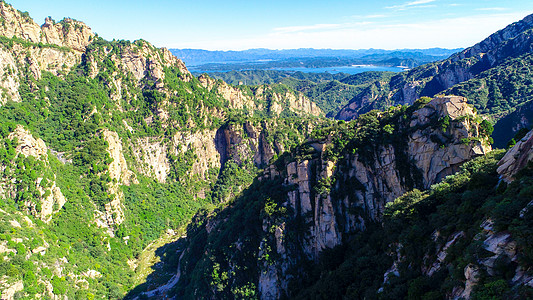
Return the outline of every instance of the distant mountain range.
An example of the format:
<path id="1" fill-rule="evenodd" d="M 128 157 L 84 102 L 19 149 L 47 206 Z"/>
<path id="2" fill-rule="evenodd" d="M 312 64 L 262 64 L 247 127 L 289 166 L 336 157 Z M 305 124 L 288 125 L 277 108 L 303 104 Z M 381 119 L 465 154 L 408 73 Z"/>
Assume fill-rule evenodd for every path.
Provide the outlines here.
<path id="1" fill-rule="evenodd" d="M 171 53 L 184 61 L 192 71 L 215 71 L 251 69 L 264 69 L 299 66 L 312 68 L 321 67 L 344 66 L 354 64 L 371 64 L 387 66 L 403 65 L 409 67 L 414 67 L 426 63 L 447 58 L 462 49 L 445 49 L 441 48 L 421 49 L 406 49 L 394 50 L 372 49 L 349 50 L 317 49 L 303 48 L 301 49 L 278 50 L 262 49 L 253 49 L 241 51 L 213 51 L 194 49 L 170 49 Z"/>

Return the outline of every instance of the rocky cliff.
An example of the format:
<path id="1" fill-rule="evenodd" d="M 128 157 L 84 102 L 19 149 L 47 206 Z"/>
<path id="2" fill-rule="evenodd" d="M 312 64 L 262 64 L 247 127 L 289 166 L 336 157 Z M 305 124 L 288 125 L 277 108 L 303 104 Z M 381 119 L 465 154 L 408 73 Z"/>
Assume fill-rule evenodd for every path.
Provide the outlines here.
<path id="1" fill-rule="evenodd" d="M 298 277 L 295 272 L 303 272 L 301 265 L 307 261 L 317 261 L 324 251 L 341 245 L 350 234 L 364 230 L 371 223 L 381 220 L 385 205 L 412 188 L 425 189 L 458 170 L 461 164 L 490 150 L 487 134 L 480 125 L 480 119 L 462 97 L 440 97 L 428 102 L 420 102 L 408 110 L 396 108 L 384 113 L 372 112 L 349 124 L 340 124 L 328 130 L 317 133 L 320 139 L 313 139 L 302 145 L 291 155 L 281 157 L 264 171 L 257 182 L 249 188 L 233 206 L 206 221 L 205 225 L 192 229 L 189 244 L 186 248 L 181 271 L 189 278 L 197 272 L 206 272 L 200 266 L 193 263 L 199 260 L 217 266 L 217 273 L 233 274 L 222 283 L 220 278 L 214 278 L 206 295 L 226 295 L 244 282 L 252 283 L 262 299 L 276 299 L 288 292 L 288 283 Z M 187 283 L 190 278 L 178 283 L 180 294 L 203 285 L 198 282 Z M 246 215 L 252 214 L 245 220 L 239 220 L 239 210 Z M 196 236 L 207 234 L 207 241 L 198 241 Z M 244 265 L 251 269 L 245 272 L 235 271 Z M 245 203 L 255 203 L 247 209 Z M 260 215 L 259 219 L 253 218 L 254 213 Z M 248 261 L 255 256 L 258 262 Z M 243 278 L 244 274 L 252 278 Z"/>
<path id="2" fill-rule="evenodd" d="M 288 193 L 287 210 L 293 212 L 292 218 L 303 218 L 303 222 L 310 224 L 300 245 L 308 260 L 316 261 L 323 250 L 340 245 L 343 241 L 343 235 L 365 229 L 365 220 L 380 220 L 385 205 L 414 187 L 409 184 L 409 176 L 416 181 L 413 186 L 424 189 L 459 170 L 460 165 L 476 156 L 482 155 L 491 150 L 486 140 L 470 140 L 481 136 L 479 125 L 474 122 L 475 114 L 464 98 L 458 97 L 444 97 L 434 99 L 423 107 L 413 112 L 409 119 L 409 133 L 406 137 L 407 148 L 392 144 L 377 146 L 370 157 L 359 154 L 348 154 L 341 160 L 334 162 L 328 160 L 325 152 L 321 152 L 319 159 L 291 163 L 279 173 L 287 175 L 284 180 L 288 186 L 296 186 L 295 190 Z M 275 233 L 276 248 L 272 249 L 287 260 L 278 264 L 278 271 L 267 263 L 259 279 L 258 288 L 263 299 L 278 298 L 283 294 L 283 283 L 288 281 L 285 273 L 290 265 L 290 260 L 294 260 L 294 254 L 285 254 L 286 250 L 296 247 L 286 243 L 283 238 L 283 230 L 291 230 L 284 224 L 276 224 L 268 220 L 263 220 L 263 228 L 266 232 L 273 226 L 277 227 Z M 450 118 L 450 126 L 443 133 L 431 125 L 431 120 L 441 119 L 446 117 Z M 317 188 L 330 184 L 329 191 L 325 193 Z M 412 168 L 410 175 L 402 174 L 405 167 Z M 327 142 L 320 147 L 328 149 Z M 268 174 L 264 179 L 274 179 Z M 362 210 L 362 214 L 350 212 Z M 407 129 L 399 126 L 396 130 Z"/>
<path id="3" fill-rule="evenodd" d="M 0 174 L 0 208 L 3 214 L 0 220 L 0 273 L 8 275 L 0 277 L 0 291 L 7 297 L 42 297 L 121 298 L 145 276 L 136 276 L 144 248 L 159 238 L 178 231 L 199 210 L 222 206 L 249 186 L 256 174 L 274 158 L 301 143 L 314 128 L 325 126 L 330 122 L 321 118 L 322 112 L 302 94 L 278 86 L 234 87 L 204 76 L 197 78 L 191 74 L 183 63 L 164 48 L 158 49 L 146 41 L 107 41 L 96 35 L 84 23 L 67 18 L 58 23 L 48 17 L 40 27 L 29 16 L 0 0 Z M 105 282 L 97 279 L 106 276 Z"/>
<path id="4" fill-rule="evenodd" d="M 525 290 L 533 288 L 533 276 L 524 270 L 529 268 L 525 265 L 523 260 L 527 247 L 520 240 L 523 234 L 529 235 L 522 229 L 514 230 L 503 230 L 507 225 L 502 224 L 498 214 L 484 216 L 476 231 L 478 235 L 473 239 L 479 241 L 481 249 L 485 251 L 484 255 L 479 257 L 464 267 L 463 272 L 465 281 L 463 285 L 454 288 L 448 296 L 452 299 L 469 299 L 477 292 L 484 289 L 483 284 L 486 284 L 487 278 L 500 278 L 502 270 L 502 261 L 505 261 L 506 275 L 507 284 L 517 290 L 521 287 Z M 504 155 L 495 166 L 495 170 L 500 180 L 498 183 L 500 187 L 515 180 L 518 172 L 531 169 L 528 163 L 532 160 L 532 141 L 533 131 L 529 133 Z M 425 268 L 423 272 L 430 276 L 441 270 L 446 264 L 446 258 L 452 255 L 452 248 L 459 242 L 467 238 L 464 231 L 456 231 L 448 239 L 439 243 L 438 248 L 437 258 L 429 268 Z M 520 228 L 520 224 L 531 222 L 529 211 L 532 203 L 527 198 L 523 201 L 521 195 L 517 196 L 510 191 L 507 195 L 516 198 L 515 208 L 505 213 L 511 215 L 515 214 L 517 227 Z M 523 180 L 528 180 L 527 176 L 521 176 Z"/>
<path id="5" fill-rule="evenodd" d="M 510 149 L 498 164 L 498 172 L 502 180 L 508 183 L 512 182 L 514 180 L 514 176 L 521 170 L 527 167 L 529 162 L 533 159 L 533 131 L 530 131 L 527 135 L 520 140 L 517 144 Z"/>
<path id="6" fill-rule="evenodd" d="M 25 130 L 22 126 L 17 126 L 15 130 L 6 137 L 13 143 L 13 152 L 10 158 L 9 164 L 4 163 L 0 168 L 3 174 L 0 184 L 0 199 L 13 198 L 21 202 L 20 205 L 22 210 L 37 217 L 46 222 L 50 222 L 53 214 L 58 212 L 65 205 L 66 200 L 55 180 L 55 176 L 50 177 L 48 152 L 48 148 L 43 140 L 34 138 L 29 131 Z M 34 201 L 26 193 L 33 193 L 37 196 Z M 22 169 L 17 170 L 16 165 L 23 165 Z"/>
<path id="7" fill-rule="evenodd" d="M 2 1 L 0 7 L 2 43 L 0 47 L 0 70 L 2 91 L 0 95 L 0 104 L 10 100 L 17 102 L 39 98 L 48 110 L 55 105 L 59 94 L 44 95 L 56 86 L 54 76 L 65 79 L 67 87 L 75 81 L 92 81 L 91 89 L 97 90 L 99 102 L 92 98 L 85 104 L 84 121 L 112 114 L 137 115 L 133 118 L 124 118 L 119 125 L 118 131 L 128 131 L 130 136 L 126 139 L 117 135 L 116 125 L 113 131 L 105 130 L 101 134 L 109 145 L 109 153 L 112 160 L 109 173 L 115 184 L 110 185 L 110 195 L 120 195 L 119 186 L 131 184 L 132 169 L 164 183 L 170 170 L 169 155 L 179 155 L 188 150 L 196 153 L 196 159 L 192 164 L 192 173 L 206 180 L 209 170 L 220 170 L 235 145 L 227 136 L 235 136 L 228 128 L 218 129 L 227 117 L 230 110 L 250 109 L 250 117 L 255 112 L 272 111 L 274 116 L 287 112 L 308 116 L 320 116 L 322 111 L 302 95 L 286 91 L 277 93 L 267 86 L 261 87 L 253 94 L 248 94 L 238 89 L 203 76 L 198 79 L 191 75 L 183 63 L 164 48 L 158 49 L 143 40 L 132 42 L 126 41 L 108 42 L 94 35 L 89 27 L 81 22 L 66 18 L 58 23 L 49 18 L 40 27 L 27 15 Z M 266 142 L 264 128 L 248 125 L 249 135 L 253 140 L 238 160 L 250 159 L 255 160 L 257 166 L 266 164 L 274 154 L 284 150 L 281 143 Z M 168 139 L 162 138 L 160 134 L 146 133 L 146 126 L 155 126 L 162 130 L 172 128 L 173 132 Z M 118 220 L 123 219 L 121 205 L 115 198 L 112 209 L 107 209 L 109 215 L 114 210 Z M 130 151 L 135 161 L 128 166 L 123 155 L 117 152 Z M 75 67 L 76 73 L 87 77 L 73 79 L 67 78 Z M 73 102 L 80 102 L 66 90 Z M 78 96 L 88 92 L 77 90 Z"/>
<path id="8" fill-rule="evenodd" d="M 436 194 L 450 188 L 467 189 L 466 196 L 439 198 L 424 208 L 447 208 L 446 201 L 460 199 L 459 210 L 431 216 L 431 221 L 441 224 L 443 215 L 471 219 L 480 203 L 470 204 L 475 195 L 494 191 L 489 188 L 469 191 L 487 176 L 465 185 L 465 175 L 451 176 L 456 170 L 484 169 L 465 162 L 490 151 L 489 140 L 491 125 L 468 106 L 464 97 L 444 96 L 420 99 L 411 106 L 392 107 L 384 112 L 372 111 L 349 123 L 320 119 L 321 111 L 303 95 L 278 85 L 233 87 L 205 76 L 193 77 L 181 61 L 164 49 L 157 49 L 145 41 L 106 41 L 92 34 L 84 23 L 68 19 L 56 23 L 48 18 L 41 27 L 24 14 L 1 1 L 0 52 L 0 174 L 0 265 L 2 297 L 51 298 L 123 298 L 130 290 L 132 295 L 156 295 L 160 291 L 196 298 L 276 298 L 294 294 L 314 274 L 309 268 L 321 266 L 323 256 L 344 249 L 356 239 L 355 254 L 365 242 L 357 234 L 370 234 L 389 217 L 387 203 L 403 205 L 406 198 L 408 219 L 416 214 L 420 198 L 434 199 L 418 190 L 439 188 Z M 520 255 L 526 255 L 528 209 L 523 211 L 524 218 L 512 219 L 511 236 L 501 235 L 508 211 L 515 212 L 516 207 L 506 207 L 507 198 L 500 202 L 487 201 L 498 214 L 490 218 L 495 227 L 486 226 L 485 248 L 499 256 L 505 254 L 527 271 Z M 384 280 L 383 274 L 392 264 L 391 273 L 403 276 L 405 255 L 410 244 L 403 240 L 430 234 L 407 233 L 402 241 L 384 239 L 377 257 L 385 257 L 376 270 L 385 294 L 394 280 Z M 440 246 L 436 251 L 453 253 L 456 242 L 472 234 L 460 225 L 432 231 Z M 461 262 L 451 266 L 466 275 L 461 295 L 486 283 L 474 275 L 484 268 L 472 259 L 468 268 Z M 142 253 L 165 243 L 158 238 L 174 240 L 188 223 L 187 238 L 159 247 L 152 256 Z M 510 183 L 508 193 L 530 201 L 528 190 L 512 190 L 518 184 Z M 521 175 L 509 158 L 504 165 L 511 179 Z M 170 273 L 156 265 L 156 257 L 169 262 Z M 154 279 L 140 284 L 152 264 Z M 434 264 L 433 252 L 428 252 L 427 264 Z M 517 282 L 529 282 L 528 276 L 518 276 Z M 437 254 L 443 267 L 448 258 Z M 488 259 L 487 268 L 500 269 Z M 160 282 L 167 282 L 163 289 L 155 289 Z M 395 252 L 397 263 L 386 254 Z M 154 262 L 143 261 L 143 257 L 154 257 Z M 415 87 L 406 92 L 416 95 Z"/>
<path id="9" fill-rule="evenodd" d="M 0 3 L 0 16 L 1 18 L 0 35 L 9 38 L 18 38 L 36 44 L 48 44 L 68 48 L 80 52 L 84 52 L 87 46 L 90 44 L 94 34 L 88 26 L 81 22 L 67 18 L 58 23 L 50 18 L 46 18 L 45 23 L 41 26 L 37 25 L 33 19 L 26 13 L 22 13 L 4 2 Z"/>
<path id="10" fill-rule="evenodd" d="M 81 22 L 67 18 L 56 24 L 52 19 L 47 18 L 42 26 L 38 26 L 27 13 L 22 13 L 4 2 L 0 2 L 0 36 L 4 36 L 0 50 L 0 73 L 3 79 L 0 84 L 4 91 L 0 96 L 0 105 L 8 100 L 21 101 L 18 90 L 21 84 L 28 75 L 40 80 L 42 71 L 47 71 L 56 74 L 67 72 L 75 65 L 81 62 L 82 55 L 94 38 L 94 34 L 88 26 Z"/>
<path id="11" fill-rule="evenodd" d="M 215 88 L 224 98 L 229 100 L 230 107 L 236 109 L 248 109 L 252 111 L 266 111 L 278 116 L 284 111 L 288 110 L 297 114 L 308 114 L 314 116 L 321 116 L 324 114 L 317 105 L 306 97 L 300 92 L 292 91 L 278 85 L 266 85 L 250 87 L 246 87 L 247 89 L 241 89 L 229 85 L 219 80 L 212 79 L 205 75 L 201 75 L 199 79 L 203 86 L 211 90 Z"/>

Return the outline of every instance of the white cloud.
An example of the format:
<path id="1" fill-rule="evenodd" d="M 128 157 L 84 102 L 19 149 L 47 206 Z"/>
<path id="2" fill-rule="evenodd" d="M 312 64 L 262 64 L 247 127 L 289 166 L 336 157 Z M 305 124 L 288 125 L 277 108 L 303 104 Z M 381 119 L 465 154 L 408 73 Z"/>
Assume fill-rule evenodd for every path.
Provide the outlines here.
<path id="1" fill-rule="evenodd" d="M 357 25 L 362 23 L 330 24 L 319 24 L 307 26 L 299 26 L 278 28 L 266 34 L 237 39 L 206 38 L 203 42 L 175 45 L 167 45 L 172 48 L 197 48 L 213 50 L 241 50 L 253 48 L 287 49 L 302 48 L 362 49 L 371 48 L 391 49 L 440 47 L 449 48 L 470 47 L 496 31 L 526 16 L 529 12 L 522 13 L 492 14 L 475 15 L 467 17 L 451 18 L 429 21 L 390 25 L 375 23 L 371 26 Z"/>
<path id="2" fill-rule="evenodd" d="M 366 15 L 354 15 L 349 18 L 356 19 L 371 19 L 384 18 L 388 16 L 384 14 L 370 14 Z"/>
<path id="3" fill-rule="evenodd" d="M 423 6 L 421 5 L 434 2 L 437 0 L 417 0 L 415 1 L 407 2 L 403 4 L 392 6 L 385 7 L 388 9 L 396 9 L 403 10 L 408 8 L 419 7 L 429 7 L 427 6 Z"/>
<path id="4" fill-rule="evenodd" d="M 434 0 L 420 0 L 416 1 L 408 2 L 406 5 L 410 6 L 424 4 L 430 3 L 436 1 Z"/>
<path id="5" fill-rule="evenodd" d="M 388 16 L 381 14 L 375 14 L 373 15 L 367 15 L 362 17 L 365 18 L 370 19 L 379 18 L 383 18 Z"/>

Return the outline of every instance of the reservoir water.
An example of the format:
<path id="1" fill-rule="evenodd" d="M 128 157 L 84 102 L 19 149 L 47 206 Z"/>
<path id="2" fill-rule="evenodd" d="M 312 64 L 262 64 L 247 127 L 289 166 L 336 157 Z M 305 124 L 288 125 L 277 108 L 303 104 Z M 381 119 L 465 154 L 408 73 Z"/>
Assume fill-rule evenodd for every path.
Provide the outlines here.
<path id="1" fill-rule="evenodd" d="M 381 71 L 400 72 L 406 70 L 406 68 L 400 66 L 396 67 L 392 67 L 369 65 L 356 65 L 352 66 L 347 66 L 325 67 L 315 68 L 293 67 L 278 68 L 264 69 L 259 68 L 255 70 L 269 70 L 286 71 L 293 72 L 316 73 L 329 73 L 334 74 L 339 73 L 356 74 L 369 71 Z M 199 68 L 191 67 L 189 68 L 191 72 L 196 73 L 226 72 L 232 71 L 233 69 L 224 70 L 220 69 L 215 71 L 209 70 L 202 70 L 200 65 Z M 235 71 L 243 71 L 251 69 L 244 69 L 240 70 Z"/>

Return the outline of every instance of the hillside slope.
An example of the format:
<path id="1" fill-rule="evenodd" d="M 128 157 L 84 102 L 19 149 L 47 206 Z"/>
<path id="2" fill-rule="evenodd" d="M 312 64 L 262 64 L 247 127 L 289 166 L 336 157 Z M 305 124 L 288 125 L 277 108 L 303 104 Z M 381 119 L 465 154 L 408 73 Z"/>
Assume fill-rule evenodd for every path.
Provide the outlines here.
<path id="1" fill-rule="evenodd" d="M 181 299 L 213 298 L 310 299 L 475 299 L 495 298 L 526 299 L 533 296 L 531 227 L 533 218 L 531 211 L 531 150 L 533 131 L 527 135 L 504 156 L 502 151 L 491 151 L 486 145 L 490 131 L 488 123 L 479 119 L 462 97 L 443 97 L 419 102 L 406 110 L 394 109 L 382 113 L 372 112 L 349 124 L 340 124 L 316 133 L 315 138 L 301 145 L 295 152 L 281 157 L 267 169 L 226 209 L 197 215 L 188 227 L 187 234 L 174 249 L 176 256 L 162 260 L 178 268 L 178 274 L 159 297 L 174 296 Z"/>
<path id="2" fill-rule="evenodd" d="M 514 107 L 531 100 L 531 77 L 528 71 L 531 62 L 533 27 L 533 16 L 531 15 L 518 22 L 514 23 L 495 33 L 479 43 L 455 54 L 445 60 L 421 66 L 395 76 L 387 83 L 378 84 L 375 89 L 364 91 L 358 95 L 345 107 L 338 113 L 337 118 L 344 120 L 350 120 L 371 109 L 388 105 L 407 104 L 411 103 L 422 96 L 433 96 L 439 94 L 457 95 L 467 97 L 480 113 L 490 115 L 496 121 L 513 111 Z M 498 139 L 510 140 L 512 133 Z"/>
<path id="3" fill-rule="evenodd" d="M 65 19 L 60 22 L 47 18 L 40 27 L 29 16 L 0 0 L 0 204 L 2 215 L 0 237 L 0 289 L 3 298 L 121 298 L 138 284 L 137 267 L 144 248 L 167 232 L 178 232 L 199 210 L 225 206 L 227 201 L 251 184 L 254 176 L 275 157 L 301 143 L 312 130 L 329 124 L 318 107 L 302 94 L 285 87 L 265 85 L 252 89 L 240 89 L 210 78 L 192 76 L 183 63 L 164 48 L 159 49 L 144 41 L 106 41 L 93 33 L 89 27 L 80 21 Z"/>
<path id="4" fill-rule="evenodd" d="M 490 150 L 488 143 L 489 129 L 460 96 L 443 98 L 423 99 L 410 108 L 394 108 L 382 113 L 374 111 L 361 117 L 356 121 L 315 132 L 314 138 L 303 144 L 292 153 L 282 156 L 262 173 L 253 184 L 226 209 L 205 215 L 198 215 L 188 229 L 186 243 L 182 248 L 179 263 L 181 277 L 173 289 L 178 298 L 204 298 L 257 297 L 263 299 L 274 299 L 292 295 L 311 273 L 311 268 L 333 249 L 344 246 L 353 236 L 374 227 L 383 217 L 385 205 L 413 188 L 426 189 L 460 169 L 461 164 Z M 375 273 L 382 278 L 383 274 Z"/>

